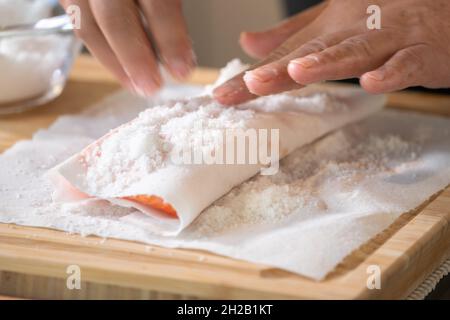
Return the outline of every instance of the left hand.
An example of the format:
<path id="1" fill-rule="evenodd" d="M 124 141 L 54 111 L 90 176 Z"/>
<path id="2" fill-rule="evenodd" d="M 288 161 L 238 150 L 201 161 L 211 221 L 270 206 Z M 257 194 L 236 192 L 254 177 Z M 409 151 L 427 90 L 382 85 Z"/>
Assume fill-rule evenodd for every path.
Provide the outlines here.
<path id="1" fill-rule="evenodd" d="M 214 95 L 217 100 L 225 105 L 238 104 L 259 96 L 268 95 L 299 88 L 305 85 L 326 80 L 336 80 L 359 77 L 362 87 L 370 93 L 384 93 L 399 90 L 413 86 L 422 86 L 430 88 L 439 88 L 450 87 L 450 2 L 446 0 L 425 1 L 421 0 L 328 0 L 317 6 L 290 19 L 274 29 L 260 33 L 243 33 L 241 37 L 241 45 L 250 55 L 265 59 L 250 68 L 249 72 L 238 75 L 215 90 Z M 381 8 L 381 30 L 368 30 L 366 22 L 369 16 L 366 12 L 368 7 L 374 4 Z"/>

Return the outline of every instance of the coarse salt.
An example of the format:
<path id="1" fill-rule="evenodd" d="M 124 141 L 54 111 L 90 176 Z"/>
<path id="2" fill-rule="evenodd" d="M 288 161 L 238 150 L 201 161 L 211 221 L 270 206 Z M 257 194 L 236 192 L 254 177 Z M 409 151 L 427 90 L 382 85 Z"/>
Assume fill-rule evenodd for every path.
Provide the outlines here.
<path id="1" fill-rule="evenodd" d="M 0 39 L 0 105 L 17 101 L 38 97 L 46 93 L 51 85 L 54 76 L 58 76 L 53 72 L 62 65 L 67 54 L 71 40 L 68 36 L 50 35 L 38 36 L 9 37 Z M 18 1 L 0 0 L 0 25 L 1 27 L 26 23 L 31 23 L 50 16 L 52 6 L 50 1 L 28 1 L 22 0 Z"/>
<path id="2" fill-rule="evenodd" d="M 210 148 L 214 148 L 216 140 L 214 136 L 204 138 L 204 133 L 213 133 L 217 130 L 245 128 L 245 120 L 252 118 L 254 112 L 250 110 L 239 110 L 232 108 L 224 108 L 207 96 L 183 101 L 178 101 L 171 104 L 151 108 L 141 113 L 137 119 L 123 126 L 119 130 L 112 132 L 111 136 L 87 152 L 84 158 L 86 169 L 86 179 L 91 189 L 100 192 L 105 188 L 113 188 L 117 190 L 122 190 L 139 178 L 163 167 L 167 163 L 170 152 L 176 147 L 182 148 L 187 145 L 192 147 L 201 143 Z M 200 122 L 203 130 L 197 130 Z"/>
<path id="3" fill-rule="evenodd" d="M 369 136 L 354 146 L 351 137 L 345 135 L 341 132 L 337 132 L 310 146 L 299 149 L 282 161 L 279 173 L 272 176 L 257 176 L 235 188 L 204 211 L 192 225 L 189 232 L 199 238 L 223 234 L 250 225 L 266 225 L 271 226 L 299 212 L 314 208 L 325 213 L 328 208 L 327 201 L 330 197 L 329 193 L 335 191 L 341 192 L 352 188 L 364 179 L 368 179 L 373 175 L 379 175 L 399 169 L 414 162 L 419 146 L 396 135 L 378 136 Z M 392 163 L 390 159 L 397 159 L 398 163 Z"/>

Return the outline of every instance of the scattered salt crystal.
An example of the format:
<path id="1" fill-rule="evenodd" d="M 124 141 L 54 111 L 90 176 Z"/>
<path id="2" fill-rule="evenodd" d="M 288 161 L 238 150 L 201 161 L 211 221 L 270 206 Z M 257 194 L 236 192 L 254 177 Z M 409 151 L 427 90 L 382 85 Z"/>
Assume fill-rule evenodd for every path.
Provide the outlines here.
<path id="1" fill-rule="evenodd" d="M 274 112 L 283 111 L 288 112 L 290 111 L 295 112 L 301 111 L 311 113 L 326 113 L 338 110 L 344 111 L 348 109 L 348 106 L 329 93 L 323 92 L 325 93 L 317 93 L 312 95 L 302 96 L 297 94 L 289 93 L 282 95 L 275 95 L 271 97 L 273 104 L 261 104 L 262 100 L 256 100 L 251 104 L 256 108 L 268 112 Z M 287 106 L 281 110 L 279 109 L 279 105 Z M 293 100 L 293 103 L 285 103 L 287 100 Z"/>
<path id="2" fill-rule="evenodd" d="M 414 165 L 412 161 L 417 157 L 418 146 L 395 135 L 379 136 L 369 136 L 354 145 L 351 139 L 341 132 L 328 136 L 314 144 L 298 150 L 282 161 L 279 173 L 273 176 L 257 176 L 235 188 L 204 211 L 190 227 L 189 232 L 196 237 L 206 237 L 225 233 L 247 225 L 275 224 L 292 215 L 301 213 L 303 209 L 314 208 L 323 211 L 328 210 L 327 197 L 330 188 L 334 192 L 342 192 L 347 197 L 357 196 L 345 192 L 363 180 L 375 175 L 381 175 L 396 169 L 397 163 L 391 163 L 393 159 L 406 165 Z"/>
<path id="3" fill-rule="evenodd" d="M 238 59 L 234 59 L 229 62 L 228 63 L 225 68 L 221 69 L 220 72 L 219 76 L 214 84 L 206 86 L 203 93 L 205 95 L 211 95 L 214 89 L 236 75 L 248 69 L 249 65 L 244 64 Z"/>

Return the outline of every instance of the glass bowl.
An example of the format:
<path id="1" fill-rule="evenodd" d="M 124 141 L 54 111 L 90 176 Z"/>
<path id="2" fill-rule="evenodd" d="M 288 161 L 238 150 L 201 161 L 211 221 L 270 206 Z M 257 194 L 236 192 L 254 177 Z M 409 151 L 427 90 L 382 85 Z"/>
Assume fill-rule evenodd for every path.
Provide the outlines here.
<path id="1" fill-rule="evenodd" d="M 81 44 L 70 30 L 57 27 L 45 32 L 38 30 L 28 30 L 24 31 L 18 25 L 34 23 L 41 21 L 45 18 L 56 16 L 62 12 L 56 1 L 34 0 L 12 0 L 6 1 L 8 8 L 1 8 L 0 21 L 5 21 L 1 14 L 8 15 L 10 25 L 0 25 L 0 115 L 22 112 L 45 104 L 59 96 L 63 90 L 67 80 L 70 69 L 81 48 Z M 10 19 L 14 14 L 18 15 L 16 19 Z M 22 17 L 20 10 L 25 10 Z M 11 24 L 18 26 L 16 30 Z M 1 1 L 3 6 L 5 1 Z M 6 31 L 5 27 L 9 27 Z"/>

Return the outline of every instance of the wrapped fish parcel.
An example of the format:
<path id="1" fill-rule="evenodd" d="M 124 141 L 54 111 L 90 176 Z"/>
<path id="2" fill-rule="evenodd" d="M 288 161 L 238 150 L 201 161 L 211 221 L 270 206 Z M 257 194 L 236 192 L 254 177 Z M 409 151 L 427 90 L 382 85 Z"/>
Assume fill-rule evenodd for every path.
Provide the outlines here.
<path id="1" fill-rule="evenodd" d="M 371 96 L 358 89 L 351 88 L 327 90 L 312 87 L 306 89 L 260 98 L 235 107 L 223 107 L 210 96 L 203 96 L 168 102 L 145 110 L 135 119 L 113 130 L 50 171 L 50 175 L 55 186 L 55 201 L 82 201 L 86 199 L 102 199 L 118 206 L 134 208 L 151 217 L 151 231 L 162 235 L 173 236 L 181 232 L 206 208 L 233 188 L 257 174 L 276 174 L 280 159 L 297 149 L 341 127 L 369 116 L 382 108 L 385 100 L 383 96 Z"/>

